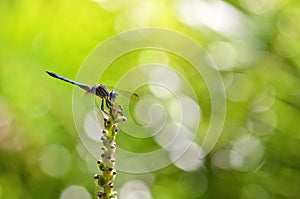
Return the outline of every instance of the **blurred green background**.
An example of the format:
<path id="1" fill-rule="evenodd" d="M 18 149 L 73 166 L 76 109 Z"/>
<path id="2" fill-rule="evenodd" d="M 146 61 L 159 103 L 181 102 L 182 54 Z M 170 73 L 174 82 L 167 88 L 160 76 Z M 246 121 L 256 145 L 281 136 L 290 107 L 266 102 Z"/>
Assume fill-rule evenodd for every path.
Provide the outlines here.
<path id="1" fill-rule="evenodd" d="M 188 171 L 173 165 L 152 173 L 135 175 L 120 173 L 117 179 L 116 186 L 122 198 L 155 198 L 160 199 L 183 198 L 239 198 L 243 199 L 262 198 L 299 198 L 300 192 L 300 102 L 300 15 L 300 2 L 291 0 L 234 0 L 224 1 L 180 0 L 166 1 L 158 0 L 142 1 L 98 0 L 60 1 L 0 0 L 0 198 L 50 198 L 94 198 L 95 188 L 93 175 L 96 170 L 96 163 L 80 143 L 72 117 L 72 87 L 49 78 L 44 71 L 50 70 L 74 79 L 79 68 L 92 49 L 107 38 L 123 31 L 143 27 L 160 27 L 178 31 L 196 40 L 206 49 L 218 66 L 225 83 L 227 98 L 227 114 L 223 132 L 212 152 L 203 161 L 203 165 L 195 170 Z M 190 82 L 198 93 L 200 107 L 204 111 L 210 109 L 209 95 L 196 87 L 199 81 L 189 69 L 181 68 Z M 130 197 L 130 187 L 138 187 L 139 192 Z M 138 59 L 138 55 L 128 57 L 128 63 Z M 116 66 L 111 72 L 119 72 Z M 151 148 L 153 142 L 149 142 L 147 147 Z"/>

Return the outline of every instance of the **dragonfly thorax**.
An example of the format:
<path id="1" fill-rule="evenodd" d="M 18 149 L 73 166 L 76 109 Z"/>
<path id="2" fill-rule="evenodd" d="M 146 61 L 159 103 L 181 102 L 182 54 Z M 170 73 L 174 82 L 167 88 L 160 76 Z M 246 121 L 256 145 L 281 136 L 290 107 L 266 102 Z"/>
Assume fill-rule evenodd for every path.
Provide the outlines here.
<path id="1" fill-rule="evenodd" d="M 112 92 L 109 92 L 105 86 L 101 84 L 93 86 L 91 90 L 92 90 L 92 94 L 93 93 L 98 96 L 98 97 L 108 99 L 106 98 L 110 97 L 110 93 Z"/>

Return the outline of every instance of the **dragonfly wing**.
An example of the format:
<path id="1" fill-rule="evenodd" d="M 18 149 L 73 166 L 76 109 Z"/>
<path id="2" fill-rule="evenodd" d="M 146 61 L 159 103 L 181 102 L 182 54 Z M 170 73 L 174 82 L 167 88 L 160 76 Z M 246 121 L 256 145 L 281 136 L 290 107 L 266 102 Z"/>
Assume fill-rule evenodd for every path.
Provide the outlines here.
<path id="1" fill-rule="evenodd" d="M 114 91 L 117 93 L 126 97 L 135 100 L 133 101 L 138 101 L 139 99 L 139 95 L 135 93 L 127 91 L 121 89 L 115 88 L 114 87 L 105 85 L 105 88 L 106 86 L 109 90 Z"/>

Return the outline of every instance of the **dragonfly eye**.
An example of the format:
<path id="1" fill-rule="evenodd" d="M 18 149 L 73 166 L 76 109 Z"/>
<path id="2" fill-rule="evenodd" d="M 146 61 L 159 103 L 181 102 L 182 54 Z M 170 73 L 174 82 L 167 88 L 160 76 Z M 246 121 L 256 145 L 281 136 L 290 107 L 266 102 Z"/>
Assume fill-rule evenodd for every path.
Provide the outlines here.
<path id="1" fill-rule="evenodd" d="M 109 97 L 111 101 L 115 101 L 118 96 L 118 94 L 116 92 L 112 91 L 111 91 L 109 95 Z"/>

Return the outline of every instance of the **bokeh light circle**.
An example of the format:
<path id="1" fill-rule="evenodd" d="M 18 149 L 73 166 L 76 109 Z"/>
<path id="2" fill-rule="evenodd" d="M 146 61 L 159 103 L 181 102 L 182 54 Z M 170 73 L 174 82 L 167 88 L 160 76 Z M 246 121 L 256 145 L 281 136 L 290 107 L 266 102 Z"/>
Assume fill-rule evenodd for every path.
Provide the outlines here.
<path id="1" fill-rule="evenodd" d="M 64 175 L 68 172 L 71 167 L 72 160 L 70 152 L 64 147 L 64 146 L 56 144 L 52 144 L 54 145 L 50 145 L 43 150 L 40 155 L 39 159 L 39 165 L 43 172 L 50 176 L 55 177 L 59 177 Z"/>
<path id="2" fill-rule="evenodd" d="M 76 185 L 72 185 L 68 187 L 61 193 L 61 194 L 59 199 L 92 199 L 92 197 L 86 188 L 85 188 L 81 186 Z"/>

